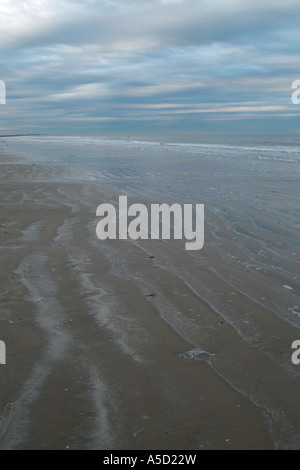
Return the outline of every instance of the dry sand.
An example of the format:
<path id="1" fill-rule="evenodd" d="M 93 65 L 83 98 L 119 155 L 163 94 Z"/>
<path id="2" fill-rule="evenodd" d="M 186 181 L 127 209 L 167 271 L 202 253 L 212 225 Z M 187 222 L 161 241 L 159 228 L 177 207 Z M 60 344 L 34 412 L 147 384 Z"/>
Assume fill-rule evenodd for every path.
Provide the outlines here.
<path id="1" fill-rule="evenodd" d="M 114 200 L 115 196 L 109 188 L 88 184 L 63 181 L 66 168 L 26 164 L 10 154 L 1 153 L 1 254 L 0 339 L 5 341 L 7 349 L 7 365 L 0 365 L 0 449 L 151 449 L 267 449 L 292 446 L 294 430 L 299 422 L 297 403 L 300 390 L 299 383 L 279 368 L 267 355 L 241 339 L 232 326 L 210 310 L 208 305 L 197 296 L 191 283 L 182 282 L 175 269 L 167 269 L 169 262 L 184 269 L 185 257 L 165 243 L 148 242 L 142 246 L 125 241 L 101 242 L 95 237 L 96 205 Z M 259 307 L 251 311 L 261 322 L 270 323 L 271 330 L 279 331 L 289 346 L 295 337 L 294 329 L 275 318 L 261 318 Z M 211 289 L 226 297 L 226 286 L 207 270 L 189 266 L 190 272 L 203 277 Z M 257 377 L 257 388 L 261 387 L 260 401 L 256 403 L 255 394 L 245 395 L 242 385 L 247 383 L 247 375 Z M 285 417 L 274 416 L 274 409 L 284 410 L 293 417 L 295 428 L 284 429 Z M 270 338 L 270 344 L 264 343 L 271 355 L 276 348 L 276 341 Z M 282 441 L 275 442 L 273 433 L 280 435 L 283 428 Z M 274 408 L 269 410 L 264 399 L 265 395 Z M 196 348 L 200 344 L 206 343 L 205 352 Z M 213 354 L 208 347 L 214 343 Z"/>

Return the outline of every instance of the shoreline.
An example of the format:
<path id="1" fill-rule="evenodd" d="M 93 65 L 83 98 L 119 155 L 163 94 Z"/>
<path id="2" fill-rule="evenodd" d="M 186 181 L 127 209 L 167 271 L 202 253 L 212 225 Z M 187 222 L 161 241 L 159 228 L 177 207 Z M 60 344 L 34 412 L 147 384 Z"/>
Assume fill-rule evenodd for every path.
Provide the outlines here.
<path id="1" fill-rule="evenodd" d="M 152 449 L 255 449 L 294 448 L 298 446 L 299 411 L 294 409 L 300 392 L 299 380 L 285 366 L 290 350 L 279 353 L 278 346 L 290 345 L 295 335 L 295 329 L 275 316 L 268 316 L 263 308 L 235 290 L 235 301 L 246 314 L 238 319 L 222 316 L 222 302 L 228 302 L 233 287 L 215 274 L 210 265 L 222 273 L 222 260 L 209 244 L 199 259 L 188 256 L 174 243 L 116 241 L 100 243 L 95 234 L 96 219 L 95 211 L 98 204 L 116 201 L 116 194 L 110 188 L 92 183 L 59 181 L 68 172 L 66 167 L 27 164 L 17 157 L 12 163 L 1 151 L 1 259 L 5 268 L 1 275 L 1 337 L 7 345 L 7 364 L 0 367 L 1 378 L 0 413 L 0 449 Z M 252 324 L 272 333 L 264 338 L 255 329 L 247 339 Z M 253 277 L 253 286 L 259 290 L 259 281 Z M 290 436 L 291 425 L 296 435 Z"/>

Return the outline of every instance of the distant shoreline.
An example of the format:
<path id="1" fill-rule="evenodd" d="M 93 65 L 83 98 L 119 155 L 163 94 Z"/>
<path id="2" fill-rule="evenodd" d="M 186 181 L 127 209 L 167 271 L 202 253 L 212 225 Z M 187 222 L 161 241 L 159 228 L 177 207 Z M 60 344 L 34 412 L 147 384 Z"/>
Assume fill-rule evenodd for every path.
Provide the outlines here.
<path id="1" fill-rule="evenodd" d="M 44 134 L 37 133 L 35 134 L 20 134 L 4 135 L 0 135 L 0 138 L 14 137 L 25 136 L 37 136 L 46 135 Z"/>

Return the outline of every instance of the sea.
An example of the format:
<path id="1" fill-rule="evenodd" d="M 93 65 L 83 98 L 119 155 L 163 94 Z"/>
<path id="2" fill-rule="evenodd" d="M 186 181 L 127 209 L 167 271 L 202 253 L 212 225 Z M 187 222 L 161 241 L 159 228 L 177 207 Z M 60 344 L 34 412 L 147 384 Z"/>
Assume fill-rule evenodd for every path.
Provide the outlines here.
<path id="1" fill-rule="evenodd" d="M 87 182 L 108 187 L 120 195 L 171 204 L 204 204 L 206 220 L 205 231 L 205 243 L 214 247 L 228 263 L 254 270 L 257 275 L 267 277 L 277 289 L 290 296 L 290 304 L 284 306 L 272 304 L 272 312 L 300 329 L 300 249 L 299 231 L 300 227 L 300 134 L 245 134 L 241 135 L 195 134 L 189 135 L 132 136 L 90 135 L 25 135 L 0 138 L 0 147 L 26 157 L 28 164 L 55 165 L 67 167 L 69 173 L 62 172 L 61 181 Z M 238 249 L 239 254 L 230 254 L 229 244 Z M 200 253 L 189 253 L 191 257 Z M 223 249 L 222 241 L 226 242 Z M 246 259 L 238 258 L 243 255 Z"/>
<path id="2" fill-rule="evenodd" d="M 183 360 L 207 360 L 211 368 L 224 380 L 262 410 L 267 420 L 275 448 L 300 448 L 300 402 L 299 395 L 300 364 L 292 362 L 292 343 L 300 338 L 300 134 L 197 135 L 162 135 L 156 136 L 102 135 L 21 135 L 0 138 L 0 147 L 24 158 L 24 164 L 56 166 L 69 171 L 53 172 L 58 183 L 83 183 L 92 190 L 96 187 L 108 189 L 118 195 L 126 195 L 131 201 L 144 203 L 148 201 L 159 203 L 204 204 L 204 245 L 201 250 L 185 251 L 184 243 L 156 244 L 139 240 L 131 242 L 146 256 L 150 257 L 177 280 L 199 304 L 192 302 L 191 297 L 175 302 L 176 291 L 160 311 L 161 317 L 192 345 L 191 349 L 182 354 Z M 122 248 L 119 252 L 120 270 L 117 274 L 138 283 L 147 273 L 137 272 L 131 257 Z M 108 258 L 114 259 L 118 245 L 107 249 Z M 122 258 L 127 265 L 122 267 Z"/>

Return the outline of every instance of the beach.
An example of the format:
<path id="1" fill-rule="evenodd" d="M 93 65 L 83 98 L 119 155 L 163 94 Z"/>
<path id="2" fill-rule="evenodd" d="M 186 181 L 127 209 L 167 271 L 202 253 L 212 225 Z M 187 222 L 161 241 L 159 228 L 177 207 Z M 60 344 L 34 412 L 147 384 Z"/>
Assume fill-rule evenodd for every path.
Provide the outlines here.
<path id="1" fill-rule="evenodd" d="M 119 183 L 114 186 L 90 178 L 74 179 L 70 167 L 59 162 L 49 165 L 2 148 L 0 156 L 1 182 L 1 255 L 0 340 L 6 341 L 6 365 L 0 365 L 1 388 L 0 399 L 0 449 L 116 449 L 131 450 L 296 449 L 300 447 L 299 367 L 291 362 L 292 342 L 300 338 L 298 314 L 299 294 L 296 259 L 292 259 L 287 241 L 292 229 L 285 223 L 282 232 L 278 231 L 279 223 L 271 214 L 268 220 L 238 199 L 227 204 L 214 189 L 217 200 L 212 211 L 208 203 L 204 247 L 199 252 L 187 253 L 181 240 L 99 240 L 96 236 L 96 207 L 103 203 L 117 204 Z M 129 194 L 131 201 L 150 205 L 154 200 L 154 191 L 140 193 L 136 190 Z M 270 245 L 283 261 L 279 271 L 269 253 Z M 274 238 L 266 239 L 263 224 L 272 226 Z M 237 216 L 246 210 L 248 216 L 243 227 Z M 238 237 L 246 227 L 247 245 Z M 230 213 L 225 221 L 220 222 L 226 211 Z M 167 184 L 161 194 L 169 194 Z M 201 203 L 207 203 L 204 191 Z"/>

